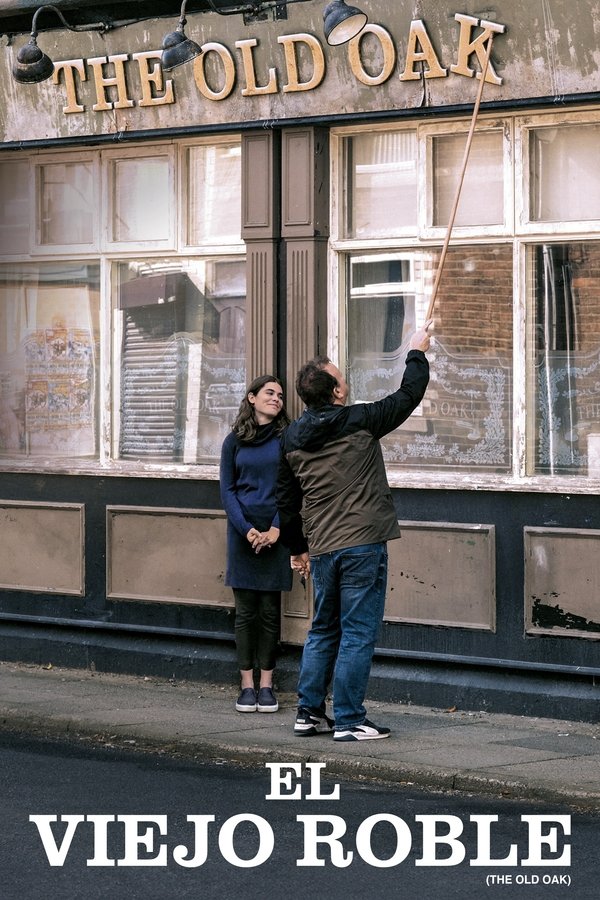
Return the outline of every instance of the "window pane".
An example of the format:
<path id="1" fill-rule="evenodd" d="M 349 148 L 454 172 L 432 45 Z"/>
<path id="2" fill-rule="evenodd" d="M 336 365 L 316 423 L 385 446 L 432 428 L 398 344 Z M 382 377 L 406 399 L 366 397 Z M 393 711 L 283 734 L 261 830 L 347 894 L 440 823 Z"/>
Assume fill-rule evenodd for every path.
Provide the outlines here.
<path id="1" fill-rule="evenodd" d="M 530 217 L 534 221 L 571 221 L 600 219 L 600 172 L 597 159 L 598 145 L 600 138 L 600 125 L 591 125 L 548 127 L 531 130 L 530 135 L 531 197 Z"/>
<path id="2" fill-rule="evenodd" d="M 241 241 L 241 145 L 216 145 L 190 148 L 188 152 L 188 225 L 187 244 L 194 246 L 210 243 L 232 243 Z"/>
<path id="3" fill-rule="evenodd" d="M 99 342 L 99 268 L 98 264 L 65 262 L 36 265 L 13 265 L 0 267 L 0 451 L 4 456 L 57 457 L 81 457 L 97 455 L 98 426 L 97 377 Z"/>
<path id="4" fill-rule="evenodd" d="M 118 306 L 122 321 L 120 431 L 119 454 L 122 458 L 152 461 L 195 463 L 219 458 L 221 444 L 229 429 L 245 391 L 245 260 L 241 257 L 211 259 L 153 260 L 119 263 L 116 268 Z"/>
<path id="5" fill-rule="evenodd" d="M 170 190 L 170 161 L 166 156 L 119 160 L 114 162 L 113 175 L 113 209 L 112 240 L 116 242 L 127 241 L 151 241 L 168 240 L 170 236 L 170 208 L 174 200 Z"/>
<path id="6" fill-rule="evenodd" d="M 474 135 L 471 147 L 458 207 L 454 224 L 458 226 L 489 225 L 504 223 L 502 132 L 489 132 Z M 444 226 L 448 223 L 455 197 L 466 146 L 467 136 L 462 134 L 437 137 L 433 139 L 433 180 L 434 204 L 433 225 Z"/>
<path id="7" fill-rule="evenodd" d="M 487 245 L 449 248 L 437 301 L 434 349 L 429 354 L 432 377 L 423 403 L 407 422 L 382 441 L 386 462 L 405 466 L 507 471 L 511 464 L 511 403 L 510 380 L 512 361 L 512 247 Z M 438 249 L 351 257 L 347 317 L 348 348 L 347 355 L 351 402 L 380 400 L 400 386 L 411 333 L 423 323 L 439 256 Z"/>
<path id="8" fill-rule="evenodd" d="M 5 254 L 29 253 L 29 163 L 25 161 L 12 161 L 0 162 L 0 202 L 2 209 L 2 214 L 0 218 L 0 253 Z"/>
<path id="9" fill-rule="evenodd" d="M 345 236 L 365 238 L 396 235 L 401 228 L 417 229 L 417 141 L 415 132 L 387 132 L 378 134 L 367 134 L 346 138 L 345 145 L 347 179 L 345 221 Z"/>
<path id="10" fill-rule="evenodd" d="M 533 328 L 530 341 L 530 444 L 533 450 L 533 470 L 538 473 L 559 474 L 587 474 L 600 477 L 600 325 L 597 314 L 597 300 L 600 290 L 600 243 L 573 242 L 564 244 L 542 244 L 529 249 L 529 288 Z"/>
<path id="11" fill-rule="evenodd" d="M 42 245 L 57 245 L 90 244 L 94 238 L 94 217 L 97 213 L 93 199 L 93 170 L 90 162 L 79 162 L 77 163 L 44 165 L 39 167 L 39 210 L 40 220 L 39 227 L 40 241 Z"/>

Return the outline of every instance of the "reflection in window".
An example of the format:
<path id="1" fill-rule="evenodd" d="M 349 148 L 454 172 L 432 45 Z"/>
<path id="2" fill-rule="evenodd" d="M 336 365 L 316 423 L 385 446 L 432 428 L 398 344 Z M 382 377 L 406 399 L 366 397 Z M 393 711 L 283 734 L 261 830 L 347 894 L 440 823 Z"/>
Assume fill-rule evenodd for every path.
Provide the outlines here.
<path id="1" fill-rule="evenodd" d="M 530 134 L 530 170 L 531 185 L 530 216 L 532 221 L 580 221 L 600 219 L 600 172 L 597 159 L 598 145 L 600 138 L 600 126 L 595 124 L 534 128 Z"/>
<path id="2" fill-rule="evenodd" d="M 99 265 L 82 262 L 65 263 L 18 264 L 3 266 L 0 270 L 0 452 L 3 456 L 58 457 L 70 458 L 96 456 L 98 451 L 98 427 L 97 376 L 99 337 Z"/>
<path id="3" fill-rule="evenodd" d="M 415 306 L 414 261 L 410 254 L 387 254 L 353 257 L 350 264 L 351 282 L 347 313 L 348 327 L 348 361 L 351 402 L 379 399 L 399 386 L 399 350 L 415 327 Z"/>
<path id="4" fill-rule="evenodd" d="M 417 467 L 469 468 L 474 470 L 507 471 L 511 465 L 512 280 L 513 276 L 512 248 L 501 244 L 449 248 L 436 306 L 434 348 L 430 353 L 432 378 L 423 403 L 407 422 L 382 441 L 386 462 Z M 411 333 L 423 323 L 439 256 L 439 249 L 350 256 L 347 307 L 347 363 L 351 402 L 376 400 L 397 389 L 401 382 Z"/>
<path id="5" fill-rule="evenodd" d="M 533 330 L 530 347 L 530 385 L 532 393 L 531 442 L 534 449 L 534 472 L 553 474 L 600 474 L 600 327 L 595 312 L 600 285 L 600 245 L 593 243 L 574 242 L 563 244 L 543 244 L 530 249 L 530 290 L 533 315 Z"/>
<path id="6" fill-rule="evenodd" d="M 229 429 L 245 390 L 245 262 L 243 258 L 218 257 L 209 259 L 149 260 L 117 264 L 117 294 L 122 326 L 119 456 L 124 459 L 192 463 L 212 461 L 219 456 L 221 444 Z"/>
<path id="7" fill-rule="evenodd" d="M 47 164 L 39 167 L 39 222 L 40 243 L 44 245 L 91 244 L 94 237 L 94 217 L 97 213 L 93 199 L 93 170 L 90 162 L 78 162 L 66 164 Z"/>
<path id="8" fill-rule="evenodd" d="M 503 189 L 502 133 L 498 131 L 474 134 L 454 225 L 459 226 L 491 225 L 504 223 Z M 454 201 L 465 149 L 466 135 L 461 134 L 440 136 L 433 139 L 433 181 L 434 203 L 433 225 L 447 226 Z"/>
<path id="9" fill-rule="evenodd" d="M 241 200 L 241 148 L 239 144 L 205 145 L 188 148 L 188 193 L 188 224 L 187 245 L 196 246 L 209 243 L 231 244 L 240 242 Z"/>
<path id="10" fill-rule="evenodd" d="M 378 237 L 397 234 L 399 229 L 416 229 L 417 219 L 417 141 L 415 132 L 383 132 L 374 134 L 362 134 L 347 138 L 344 143 L 347 175 L 345 221 L 345 237 Z"/>

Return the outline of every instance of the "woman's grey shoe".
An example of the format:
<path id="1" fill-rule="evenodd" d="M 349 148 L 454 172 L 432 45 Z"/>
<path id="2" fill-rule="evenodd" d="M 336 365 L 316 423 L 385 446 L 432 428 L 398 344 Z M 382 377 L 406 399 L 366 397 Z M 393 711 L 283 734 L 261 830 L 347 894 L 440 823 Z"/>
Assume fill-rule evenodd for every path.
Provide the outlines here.
<path id="1" fill-rule="evenodd" d="M 236 702 L 235 709 L 240 712 L 255 712 L 257 709 L 257 698 L 255 690 L 252 688 L 243 688 L 241 691 Z"/>
<path id="2" fill-rule="evenodd" d="M 271 687 L 263 687 L 259 689 L 257 701 L 257 708 L 258 712 L 269 713 L 277 711 L 279 707 L 278 702 Z"/>

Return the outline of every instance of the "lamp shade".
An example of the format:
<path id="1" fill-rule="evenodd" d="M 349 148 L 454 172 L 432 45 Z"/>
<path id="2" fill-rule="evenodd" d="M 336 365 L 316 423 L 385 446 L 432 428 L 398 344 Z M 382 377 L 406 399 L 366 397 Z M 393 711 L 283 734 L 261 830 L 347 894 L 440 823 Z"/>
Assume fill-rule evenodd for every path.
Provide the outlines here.
<path id="1" fill-rule="evenodd" d="M 183 31 L 179 30 L 166 35 L 163 41 L 163 51 L 161 61 L 162 68 L 167 71 L 171 70 L 202 54 L 202 49 L 197 43 L 186 37 Z"/>
<path id="2" fill-rule="evenodd" d="M 324 22 L 324 34 L 329 45 L 337 45 L 346 43 L 358 35 L 367 23 L 368 19 L 367 15 L 357 8 L 352 6 L 347 6 L 344 0 L 333 0 L 325 9 L 323 14 Z"/>
<path id="3" fill-rule="evenodd" d="M 16 61 L 12 69 L 13 78 L 20 83 L 39 83 L 51 77 L 54 70 L 54 65 L 51 59 L 39 49 L 33 37 L 27 44 L 20 49 L 17 55 Z"/>

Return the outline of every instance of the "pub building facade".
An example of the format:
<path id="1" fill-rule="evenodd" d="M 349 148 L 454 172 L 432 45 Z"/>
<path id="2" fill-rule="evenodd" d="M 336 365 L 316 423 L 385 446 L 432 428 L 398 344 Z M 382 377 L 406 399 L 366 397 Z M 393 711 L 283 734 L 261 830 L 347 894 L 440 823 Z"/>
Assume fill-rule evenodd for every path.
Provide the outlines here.
<path id="1" fill-rule="evenodd" d="M 392 543 L 386 611 L 370 682 L 370 695 L 409 703 L 596 720 L 600 693 L 600 170 L 596 153 L 600 140 L 600 2 L 573 5 L 565 0 L 508 1 L 484 14 L 475 2 L 359 0 L 368 22 L 357 38 L 333 47 L 325 41 L 321 0 L 272 5 L 202 0 L 187 3 L 185 33 L 203 52 L 170 72 L 161 67 L 162 40 L 178 23 L 179 3 L 54 3 L 72 27 L 104 22 L 110 28 L 70 31 L 50 8 L 37 14 L 38 44 L 55 65 L 45 82 L 19 84 L 11 73 L 39 4 L 8 0 L 0 11 L 0 198 L 0 659 L 236 682 L 232 595 L 224 584 L 225 520 L 219 497 L 218 457 L 248 380 L 266 371 L 284 379 L 288 411 L 300 414 L 293 378 L 302 362 L 326 352 L 348 375 L 351 402 L 373 401 L 399 387 L 410 333 L 423 324 L 447 229 L 488 40 L 493 42 L 464 182 L 435 305 L 430 386 L 416 414 L 381 442 L 403 536 Z M 283 596 L 279 686 L 293 691 L 300 650 L 311 619 L 311 581 Z"/>

